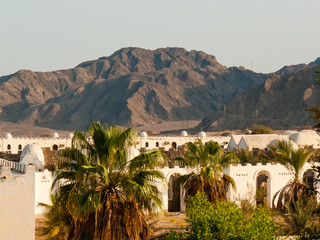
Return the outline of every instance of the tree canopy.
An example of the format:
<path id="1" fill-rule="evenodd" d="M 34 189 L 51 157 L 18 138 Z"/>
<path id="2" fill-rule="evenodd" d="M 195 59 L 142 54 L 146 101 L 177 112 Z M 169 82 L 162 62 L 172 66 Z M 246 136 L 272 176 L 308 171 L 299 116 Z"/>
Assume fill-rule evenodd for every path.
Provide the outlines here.
<path id="1" fill-rule="evenodd" d="M 63 158 L 58 162 L 56 176 L 53 186 L 56 191 L 52 198 L 52 205 L 47 205 L 47 218 L 48 227 L 44 229 L 44 233 L 51 239 L 77 239 L 81 240 L 104 239 L 142 239 L 150 235 L 151 231 L 145 214 L 162 205 L 161 195 L 156 185 L 160 181 L 164 180 L 163 174 L 154 168 L 163 163 L 163 154 L 158 150 L 151 150 L 143 152 L 138 156 L 128 160 L 128 149 L 134 142 L 135 134 L 131 128 L 123 130 L 116 127 L 110 127 L 104 128 L 98 121 L 90 125 L 85 133 L 75 132 L 72 142 L 72 148 L 65 150 L 62 154 Z M 60 213 L 63 220 L 51 212 L 56 211 Z M 59 223 L 54 224 L 55 220 Z"/>
<path id="2" fill-rule="evenodd" d="M 187 166 L 195 168 L 195 171 L 181 177 L 185 187 L 187 196 L 189 195 L 194 196 L 198 192 L 202 192 L 206 193 L 210 201 L 214 202 L 219 199 L 226 200 L 227 193 L 230 186 L 235 187 L 235 182 L 231 177 L 223 173 L 223 168 L 232 163 L 238 163 L 239 161 L 235 154 L 232 152 L 228 153 L 224 153 L 224 151 L 217 142 L 210 141 L 203 144 L 199 138 L 195 143 L 186 143 L 185 145 L 186 149 L 185 158 L 177 158 L 184 162 Z"/>

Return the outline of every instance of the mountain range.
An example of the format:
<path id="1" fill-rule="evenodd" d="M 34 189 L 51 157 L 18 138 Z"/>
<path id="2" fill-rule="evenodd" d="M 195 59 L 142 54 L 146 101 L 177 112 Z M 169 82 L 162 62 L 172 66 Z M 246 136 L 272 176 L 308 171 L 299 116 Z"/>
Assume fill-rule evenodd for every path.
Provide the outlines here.
<path id="1" fill-rule="evenodd" d="M 274 73 L 268 74 L 256 73 L 242 67 L 225 67 L 218 62 L 215 57 L 200 51 L 190 51 L 180 48 L 164 48 L 153 50 L 149 50 L 138 48 L 123 48 L 108 57 L 82 63 L 71 69 L 48 72 L 35 72 L 28 70 L 21 70 L 11 75 L 0 77 L 0 105 L 1 109 L 0 120 L 16 123 L 21 123 L 62 130 L 83 130 L 90 122 L 99 120 L 104 123 L 128 126 L 141 126 L 152 123 L 183 120 L 203 120 L 197 128 L 206 130 L 237 129 L 246 127 L 256 122 L 263 122 L 280 129 L 295 126 L 308 125 L 313 124 L 305 109 L 319 103 L 319 86 L 314 82 L 315 76 L 314 71 L 320 63 L 320 58 L 311 63 L 287 66 Z"/>

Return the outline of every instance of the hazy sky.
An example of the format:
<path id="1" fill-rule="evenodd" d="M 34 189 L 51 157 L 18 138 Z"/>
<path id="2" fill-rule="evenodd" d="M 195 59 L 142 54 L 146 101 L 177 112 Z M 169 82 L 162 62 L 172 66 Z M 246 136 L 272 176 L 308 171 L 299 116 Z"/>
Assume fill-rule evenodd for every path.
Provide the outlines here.
<path id="1" fill-rule="evenodd" d="M 0 76 L 13 73 L 20 69 L 30 69 L 34 71 L 48 71 L 73 67 L 84 61 L 95 59 L 104 56 L 108 56 L 118 49 L 131 46 L 152 49 L 163 47 L 182 47 L 188 50 L 200 50 L 215 56 L 221 64 L 228 66 L 243 66 L 251 69 L 251 63 L 253 58 L 253 71 L 268 72 L 276 71 L 284 65 L 303 63 L 308 63 L 320 56 L 320 0 L 187 0 L 35 0 L 0 0 Z"/>

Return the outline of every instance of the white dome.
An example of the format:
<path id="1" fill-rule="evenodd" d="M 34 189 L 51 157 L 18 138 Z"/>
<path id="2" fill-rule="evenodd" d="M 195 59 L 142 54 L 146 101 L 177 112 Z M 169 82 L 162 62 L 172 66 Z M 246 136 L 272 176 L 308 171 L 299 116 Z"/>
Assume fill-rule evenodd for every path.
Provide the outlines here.
<path id="1" fill-rule="evenodd" d="M 276 147 L 278 142 L 280 141 L 284 141 L 285 143 L 289 143 L 291 146 L 293 150 L 298 150 L 299 148 L 298 146 L 294 141 L 285 139 L 275 139 L 273 140 L 272 140 L 268 146 L 269 147 Z"/>
<path id="2" fill-rule="evenodd" d="M 68 139 L 72 139 L 74 135 L 73 133 L 69 133 L 67 136 Z"/>
<path id="3" fill-rule="evenodd" d="M 316 131 L 309 129 L 304 129 L 299 131 L 300 132 L 312 134 L 315 134 L 316 132 Z"/>
<path id="4" fill-rule="evenodd" d="M 303 130 L 291 135 L 290 138 L 293 141 L 300 147 L 309 146 L 313 146 L 313 148 L 320 148 L 320 138 L 318 134 L 315 131 L 311 130 Z"/>
<path id="5" fill-rule="evenodd" d="M 140 137 L 147 137 L 148 136 L 146 132 L 144 131 L 143 130 L 140 134 Z"/>
<path id="6" fill-rule="evenodd" d="M 12 135 L 10 133 L 6 133 L 4 137 L 6 139 L 12 139 Z"/>
<path id="7" fill-rule="evenodd" d="M 199 132 L 199 137 L 206 137 L 206 133 L 204 131 L 200 131 L 202 132 Z"/>
<path id="8" fill-rule="evenodd" d="M 182 131 L 180 135 L 183 137 L 189 136 L 188 135 L 186 131 Z"/>
<path id="9" fill-rule="evenodd" d="M 291 136 L 292 134 L 297 133 L 297 131 L 289 130 L 287 131 L 285 131 L 281 134 L 284 135 Z"/>
<path id="10" fill-rule="evenodd" d="M 37 168 L 38 169 L 42 169 L 44 164 L 44 155 L 42 150 L 40 146 L 34 143 L 33 144 L 29 144 L 25 146 L 21 154 L 20 159 L 20 163 L 27 164 L 25 165 L 34 164 Z"/>
<path id="11" fill-rule="evenodd" d="M 57 132 L 53 132 L 55 133 L 52 133 L 51 137 L 54 138 L 59 138 L 59 134 Z"/>

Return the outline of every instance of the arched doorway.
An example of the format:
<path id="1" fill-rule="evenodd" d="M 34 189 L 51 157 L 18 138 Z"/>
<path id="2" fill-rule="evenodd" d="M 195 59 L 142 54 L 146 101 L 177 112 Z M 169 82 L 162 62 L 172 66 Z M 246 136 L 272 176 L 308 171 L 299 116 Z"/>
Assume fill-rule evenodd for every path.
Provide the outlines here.
<path id="1" fill-rule="evenodd" d="M 179 212 L 180 210 L 181 200 L 180 202 L 181 194 L 181 184 L 177 181 L 181 174 L 175 173 L 171 175 L 169 179 L 168 190 L 168 211 L 171 212 Z"/>
<path id="2" fill-rule="evenodd" d="M 260 173 L 259 171 L 256 181 L 256 204 L 259 205 L 265 206 L 269 206 L 269 201 L 268 196 L 270 191 L 269 186 L 269 181 L 270 181 L 269 177 L 269 173 L 265 171 L 261 171 Z"/>
<path id="3" fill-rule="evenodd" d="M 314 186 L 314 171 L 311 169 L 309 169 L 305 171 L 303 175 L 303 182 L 309 186 L 311 188 L 315 187 Z"/>
<path id="4" fill-rule="evenodd" d="M 175 142 L 173 142 L 171 146 L 171 149 L 172 147 L 175 151 L 177 148 L 177 143 Z"/>
<path id="5" fill-rule="evenodd" d="M 53 150 L 57 151 L 58 149 L 58 145 L 54 144 L 52 148 Z"/>

